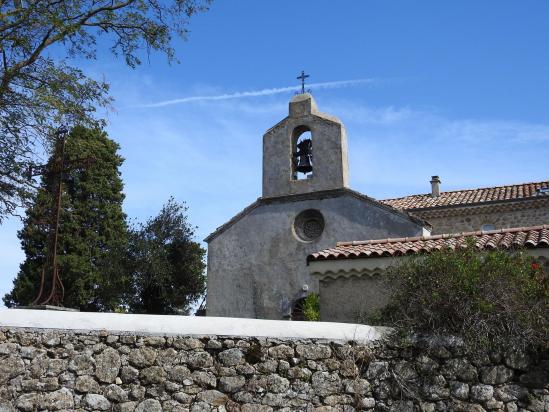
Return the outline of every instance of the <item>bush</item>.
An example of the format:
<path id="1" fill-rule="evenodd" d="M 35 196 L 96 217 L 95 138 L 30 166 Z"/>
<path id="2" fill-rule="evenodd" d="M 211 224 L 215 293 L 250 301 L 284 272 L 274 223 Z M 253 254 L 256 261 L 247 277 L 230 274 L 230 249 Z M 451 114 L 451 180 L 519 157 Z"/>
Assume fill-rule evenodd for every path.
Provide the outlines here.
<path id="1" fill-rule="evenodd" d="M 303 306 L 303 313 L 306 321 L 320 321 L 320 309 L 319 294 L 313 293 L 307 296 L 304 301 Z"/>
<path id="2" fill-rule="evenodd" d="M 471 239 L 466 247 L 454 251 L 447 249 L 411 258 L 388 272 L 393 292 L 389 305 L 382 311 L 381 318 L 385 323 L 416 332 L 461 336 L 473 350 L 495 346 L 518 349 L 547 348 L 549 340 L 549 276 L 543 270 L 542 265 L 534 261 L 532 257 L 520 250 L 510 252 L 501 250 L 479 251 Z"/>

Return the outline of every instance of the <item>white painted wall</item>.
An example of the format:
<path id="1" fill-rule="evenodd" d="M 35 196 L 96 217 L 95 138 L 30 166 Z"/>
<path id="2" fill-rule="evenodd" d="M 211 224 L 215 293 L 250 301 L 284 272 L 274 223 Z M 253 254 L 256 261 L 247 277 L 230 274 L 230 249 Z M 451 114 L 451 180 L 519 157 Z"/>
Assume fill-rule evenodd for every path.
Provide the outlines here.
<path id="1" fill-rule="evenodd" d="M 39 329 L 59 329 L 63 330 L 120 332 L 134 334 L 203 336 L 215 335 L 241 337 L 260 337 L 306 339 L 323 339 L 333 341 L 345 341 L 354 340 L 362 344 L 379 339 L 388 332 L 389 328 L 352 324 L 321 322 L 300 322 L 238 318 L 204 317 L 196 317 L 168 315 L 150 315 L 107 313 L 73 312 L 40 310 L 22 309 L 1 309 L 0 314 L 0 327 L 9 327 Z"/>

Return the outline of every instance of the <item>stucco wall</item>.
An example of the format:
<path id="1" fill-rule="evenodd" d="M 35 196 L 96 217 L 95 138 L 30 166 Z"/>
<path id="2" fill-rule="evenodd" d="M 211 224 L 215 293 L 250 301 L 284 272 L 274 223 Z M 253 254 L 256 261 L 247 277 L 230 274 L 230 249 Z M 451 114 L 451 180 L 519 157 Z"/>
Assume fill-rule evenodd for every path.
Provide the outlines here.
<path id="1" fill-rule="evenodd" d="M 414 212 L 414 214 L 427 220 L 432 224 L 433 228 L 431 234 L 453 233 L 467 231 L 480 231 L 483 224 L 493 224 L 496 229 L 500 229 L 516 227 L 524 227 L 540 225 L 549 223 L 549 200 L 534 207 L 526 207 L 522 209 L 514 210 L 502 210 L 486 208 L 472 209 L 474 208 L 462 208 L 454 210 L 452 214 L 448 214 L 443 216 L 437 216 L 440 212 L 436 213 L 430 212 Z M 523 206 L 529 206 L 524 201 Z"/>
<path id="2" fill-rule="evenodd" d="M 458 339 L 431 340 L 415 339 L 405 344 L 389 341 L 366 345 L 313 340 L 262 339 L 212 335 L 204 337 L 148 335 L 86 331 L 29 330 L 3 327 L 0 331 L 0 411 L 7 411 L 112 411 L 158 412 L 162 411 L 201 412 L 312 411 L 316 412 L 369 410 L 384 411 L 483 411 L 487 410 L 544 412 L 549 405 L 547 361 L 529 358 L 523 354 L 494 352 L 472 357 Z"/>
<path id="3" fill-rule="evenodd" d="M 362 277 L 356 277 L 329 279 L 321 280 L 319 285 L 322 302 L 320 309 L 321 320 L 329 322 L 342 322 L 359 323 L 368 322 L 368 317 L 387 305 L 390 297 L 390 291 L 384 277 L 378 273 L 372 273 Z"/>
<path id="4" fill-rule="evenodd" d="M 295 201 L 291 198 L 281 201 L 261 205 L 211 240 L 208 246 L 208 282 L 207 315 L 275 319 L 281 319 L 288 315 L 295 300 L 304 296 L 303 285 L 308 285 L 308 292 L 318 292 L 318 281 L 310 276 L 306 263 L 306 255 L 335 245 L 337 241 L 421 235 L 423 229 L 419 224 L 367 201 L 359 199 L 349 194 L 343 194 L 336 197 Z M 325 228 L 319 239 L 309 242 L 300 241 L 296 236 L 293 229 L 294 218 L 301 212 L 308 209 L 318 209 L 324 217 Z"/>
<path id="5" fill-rule="evenodd" d="M 387 305 L 391 293 L 390 286 L 385 275 L 386 269 L 408 257 L 373 257 L 365 259 L 341 259 L 310 262 L 308 267 L 311 275 L 319 280 L 320 310 L 320 319 L 324 322 L 368 323 L 369 317 Z"/>

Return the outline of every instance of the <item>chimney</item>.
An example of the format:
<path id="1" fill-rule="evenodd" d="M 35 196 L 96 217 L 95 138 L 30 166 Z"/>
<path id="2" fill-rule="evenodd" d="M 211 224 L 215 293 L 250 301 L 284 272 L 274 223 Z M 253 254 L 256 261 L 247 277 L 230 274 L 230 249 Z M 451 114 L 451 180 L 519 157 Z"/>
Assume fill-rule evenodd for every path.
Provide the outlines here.
<path id="1" fill-rule="evenodd" d="M 432 197 L 439 197 L 440 195 L 440 185 L 441 181 L 439 177 L 440 176 L 432 176 L 430 183 L 431 183 L 432 192 L 431 193 Z"/>

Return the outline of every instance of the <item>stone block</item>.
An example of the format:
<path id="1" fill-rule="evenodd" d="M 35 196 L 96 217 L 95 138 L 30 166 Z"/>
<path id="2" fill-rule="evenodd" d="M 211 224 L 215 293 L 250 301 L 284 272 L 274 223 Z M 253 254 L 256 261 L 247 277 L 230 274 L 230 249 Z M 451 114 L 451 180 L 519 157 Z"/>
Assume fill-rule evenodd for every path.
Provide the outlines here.
<path id="1" fill-rule="evenodd" d="M 470 388 L 470 398 L 474 401 L 480 402 L 484 402 L 488 401 L 492 398 L 494 394 L 494 390 L 492 386 L 488 385 L 478 384 L 480 385 L 475 385 Z"/>

